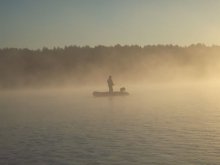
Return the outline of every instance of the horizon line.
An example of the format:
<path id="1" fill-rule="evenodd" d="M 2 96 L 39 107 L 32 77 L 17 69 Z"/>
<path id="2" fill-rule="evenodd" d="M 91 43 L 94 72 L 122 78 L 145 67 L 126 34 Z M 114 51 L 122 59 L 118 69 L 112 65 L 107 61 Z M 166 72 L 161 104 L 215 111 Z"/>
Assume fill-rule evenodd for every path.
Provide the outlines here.
<path id="1" fill-rule="evenodd" d="M 118 47 L 116 46 L 125 47 L 131 47 L 136 46 L 141 48 L 150 47 L 159 47 L 157 46 L 168 47 L 166 46 L 175 47 L 186 48 L 196 46 L 201 46 L 209 48 L 214 47 L 220 47 L 220 45 L 216 44 L 206 44 L 198 42 L 197 43 L 187 44 L 189 45 L 172 44 L 148 44 L 144 45 L 132 44 L 122 44 L 106 45 L 102 44 L 92 45 L 86 45 L 88 44 L 82 45 L 73 45 L 57 46 L 42 46 L 41 48 L 37 48 L 19 47 L 1 47 L 0 50 L 9 49 L 18 49 L 22 50 L 26 49 L 31 50 L 41 50 L 46 49 L 50 50 L 57 49 L 63 49 L 71 47 L 86 48 L 106 47 Z"/>

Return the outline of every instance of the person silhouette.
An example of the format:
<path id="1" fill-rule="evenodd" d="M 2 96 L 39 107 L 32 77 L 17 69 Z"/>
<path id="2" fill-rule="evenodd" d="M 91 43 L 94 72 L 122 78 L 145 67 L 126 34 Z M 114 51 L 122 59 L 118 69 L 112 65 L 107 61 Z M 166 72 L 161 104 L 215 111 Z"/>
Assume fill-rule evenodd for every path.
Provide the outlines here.
<path id="1" fill-rule="evenodd" d="M 109 93 L 113 93 L 113 88 L 114 82 L 113 84 L 112 77 L 110 75 L 107 81 L 109 89 Z"/>

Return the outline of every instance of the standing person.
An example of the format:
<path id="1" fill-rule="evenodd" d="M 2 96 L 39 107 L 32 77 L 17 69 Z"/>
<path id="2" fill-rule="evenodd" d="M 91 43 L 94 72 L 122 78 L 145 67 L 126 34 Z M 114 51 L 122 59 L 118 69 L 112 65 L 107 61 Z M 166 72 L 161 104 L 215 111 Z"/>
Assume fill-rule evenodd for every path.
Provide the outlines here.
<path id="1" fill-rule="evenodd" d="M 109 89 L 109 93 L 113 93 L 113 88 L 114 82 L 113 84 L 112 77 L 110 75 L 107 81 Z"/>

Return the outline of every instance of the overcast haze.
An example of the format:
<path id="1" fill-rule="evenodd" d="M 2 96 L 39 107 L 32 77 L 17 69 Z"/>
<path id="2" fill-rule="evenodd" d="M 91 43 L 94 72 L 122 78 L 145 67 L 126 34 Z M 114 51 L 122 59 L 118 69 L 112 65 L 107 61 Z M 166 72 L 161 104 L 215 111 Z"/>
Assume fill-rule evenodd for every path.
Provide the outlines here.
<path id="1" fill-rule="evenodd" d="M 36 49 L 37 48 L 58 46 L 62 47 L 66 45 L 106 45 L 108 46 L 118 44 L 127 45 L 136 44 L 140 45 L 157 44 L 176 44 L 184 46 L 194 43 L 204 43 L 208 45 L 216 44 L 220 46 L 220 21 L 219 17 L 220 13 L 220 1 L 216 0 L 135 0 L 45 0 L 0 0 L 0 48 L 11 47 Z"/>

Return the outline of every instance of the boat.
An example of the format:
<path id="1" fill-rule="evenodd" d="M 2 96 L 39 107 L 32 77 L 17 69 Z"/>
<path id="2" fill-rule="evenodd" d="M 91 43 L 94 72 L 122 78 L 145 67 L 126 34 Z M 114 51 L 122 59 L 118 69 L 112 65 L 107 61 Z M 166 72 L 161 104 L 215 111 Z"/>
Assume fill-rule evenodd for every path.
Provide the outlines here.
<path id="1" fill-rule="evenodd" d="M 120 96 L 128 96 L 129 94 L 130 93 L 126 92 L 126 88 L 125 87 L 121 87 L 123 88 L 120 88 L 120 91 L 108 92 L 99 92 L 95 91 L 93 92 L 93 96 L 98 97 L 105 97 Z"/>
<path id="2" fill-rule="evenodd" d="M 120 96 L 128 96 L 129 94 L 130 93 L 123 91 L 122 93 L 122 91 L 108 92 L 100 92 L 94 91 L 93 94 L 93 96 L 98 97 L 105 97 Z"/>

